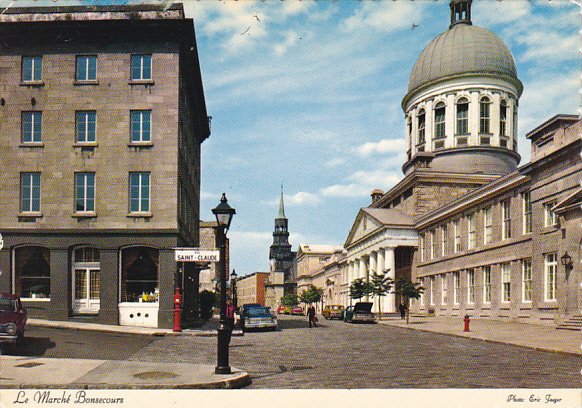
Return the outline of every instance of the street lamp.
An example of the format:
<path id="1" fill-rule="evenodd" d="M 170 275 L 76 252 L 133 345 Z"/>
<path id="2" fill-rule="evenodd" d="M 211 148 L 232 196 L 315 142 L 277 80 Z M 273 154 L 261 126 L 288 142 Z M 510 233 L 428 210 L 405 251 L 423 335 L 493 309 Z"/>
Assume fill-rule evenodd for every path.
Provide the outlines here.
<path id="1" fill-rule="evenodd" d="M 228 205 L 225 193 L 223 193 L 220 204 L 215 208 L 211 210 L 217 219 L 217 241 L 220 253 L 218 268 L 220 283 L 220 315 L 219 326 L 217 336 L 218 341 L 217 348 L 217 365 L 215 368 L 215 374 L 230 374 L 231 370 L 229 363 L 229 346 L 230 328 L 227 324 L 226 319 L 226 287 L 227 273 L 225 256 L 226 258 L 226 234 L 230 226 L 233 217 L 236 212 L 235 209 Z"/>
<path id="2" fill-rule="evenodd" d="M 569 274 L 573 266 L 572 257 L 565 251 L 564 255 L 560 258 L 561 262 L 561 264 L 565 267 L 566 279 L 567 281 L 569 277 Z"/>
<path id="3" fill-rule="evenodd" d="M 236 283 L 237 275 L 234 268 L 230 276 L 231 280 L 231 288 L 232 302 L 235 309 L 236 311 L 237 307 L 237 302 Z"/>

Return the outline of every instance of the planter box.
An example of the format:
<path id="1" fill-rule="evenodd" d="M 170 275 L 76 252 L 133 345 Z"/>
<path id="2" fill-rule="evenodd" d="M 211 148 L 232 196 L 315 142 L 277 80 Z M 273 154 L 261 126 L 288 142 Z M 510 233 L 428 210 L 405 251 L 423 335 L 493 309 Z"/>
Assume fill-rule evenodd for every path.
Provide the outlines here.
<path id="1" fill-rule="evenodd" d="M 118 304 L 119 308 L 119 324 L 123 326 L 151 327 L 156 328 L 158 327 L 158 318 L 159 304 L 154 302 L 150 303 L 122 303 Z"/>

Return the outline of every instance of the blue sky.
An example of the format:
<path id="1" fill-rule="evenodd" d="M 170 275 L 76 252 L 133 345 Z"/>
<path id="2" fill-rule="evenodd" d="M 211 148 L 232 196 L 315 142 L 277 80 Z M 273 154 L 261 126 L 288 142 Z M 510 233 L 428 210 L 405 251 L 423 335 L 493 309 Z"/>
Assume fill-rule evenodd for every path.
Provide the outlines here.
<path id="1" fill-rule="evenodd" d="M 226 193 L 230 203 L 237 211 L 229 235 L 231 239 L 231 264 L 239 275 L 268 270 L 268 251 L 277 214 L 281 183 L 284 187 L 286 211 L 294 251 L 301 244 L 343 244 L 359 209 L 369 204 L 371 189 L 378 188 L 387 191 L 402 178 L 401 167 L 404 161 L 404 115 L 400 106 L 414 61 L 431 39 L 448 28 L 450 15 L 448 1 L 309 1 L 305 0 L 227 1 L 184 1 L 187 16 L 194 18 L 208 113 L 213 117 L 211 136 L 202 146 L 201 218 L 212 220 L 211 209 L 218 204 L 222 192 Z M 580 8 L 570 1 L 481 0 L 473 4 L 473 23 L 493 31 L 508 45 L 513 54 L 524 89 L 519 108 L 519 150 L 523 164 L 529 160 L 529 144 L 523 135 L 556 113 L 576 113 L 580 104 L 580 37 Z M 13 5 L 63 5 L 84 3 L 71 0 L 14 0 Z M 10 1 L 1 0 L 0 5 L 6 6 Z"/>

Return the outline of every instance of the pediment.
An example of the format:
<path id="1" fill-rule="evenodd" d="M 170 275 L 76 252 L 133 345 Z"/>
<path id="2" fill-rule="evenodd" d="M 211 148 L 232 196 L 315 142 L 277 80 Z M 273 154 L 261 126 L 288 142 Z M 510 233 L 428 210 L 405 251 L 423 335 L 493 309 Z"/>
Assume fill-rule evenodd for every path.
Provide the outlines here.
<path id="1" fill-rule="evenodd" d="M 344 246 L 346 248 L 363 238 L 371 235 L 388 227 L 403 228 L 414 228 L 414 223 L 412 217 L 399 211 L 394 209 L 372 208 L 361 208 L 353 224 Z"/>
<path id="2" fill-rule="evenodd" d="M 357 241 L 363 237 L 371 234 L 379 230 L 383 227 L 383 224 L 367 213 L 361 208 L 351 229 L 345 244 L 344 247 L 348 247 L 352 243 Z"/>

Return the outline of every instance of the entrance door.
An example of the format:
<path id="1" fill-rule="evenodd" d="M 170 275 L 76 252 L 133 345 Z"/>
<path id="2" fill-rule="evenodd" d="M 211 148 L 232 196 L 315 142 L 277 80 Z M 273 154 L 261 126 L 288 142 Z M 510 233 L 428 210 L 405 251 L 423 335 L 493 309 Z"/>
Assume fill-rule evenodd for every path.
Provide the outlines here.
<path id="1" fill-rule="evenodd" d="M 74 290 L 73 307 L 73 312 L 81 314 L 95 314 L 99 312 L 100 304 L 100 271 L 98 268 L 80 267 L 74 268 L 73 277 Z"/>

